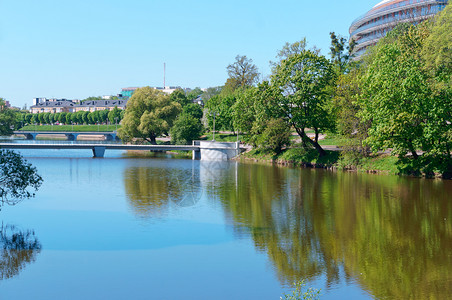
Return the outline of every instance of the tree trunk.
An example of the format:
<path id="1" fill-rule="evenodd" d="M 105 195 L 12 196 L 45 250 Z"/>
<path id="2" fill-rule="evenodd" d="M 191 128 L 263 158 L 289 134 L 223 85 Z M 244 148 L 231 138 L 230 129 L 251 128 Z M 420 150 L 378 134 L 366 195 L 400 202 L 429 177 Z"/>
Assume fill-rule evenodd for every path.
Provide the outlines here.
<path id="1" fill-rule="evenodd" d="M 317 128 L 314 128 L 315 134 L 315 142 L 318 143 L 319 136 L 319 132 Z"/>
<path id="2" fill-rule="evenodd" d="M 301 137 L 302 141 L 303 147 L 306 147 L 306 141 L 310 141 L 309 142 L 316 150 L 319 154 L 320 157 L 322 157 L 326 155 L 326 154 L 325 150 L 321 147 L 317 141 L 314 141 L 309 138 L 304 131 L 304 127 L 303 129 L 295 128 L 299 136 Z"/>
<path id="3" fill-rule="evenodd" d="M 150 136 L 150 137 L 145 139 L 148 141 L 153 145 L 157 145 L 156 138 L 156 136 Z"/>

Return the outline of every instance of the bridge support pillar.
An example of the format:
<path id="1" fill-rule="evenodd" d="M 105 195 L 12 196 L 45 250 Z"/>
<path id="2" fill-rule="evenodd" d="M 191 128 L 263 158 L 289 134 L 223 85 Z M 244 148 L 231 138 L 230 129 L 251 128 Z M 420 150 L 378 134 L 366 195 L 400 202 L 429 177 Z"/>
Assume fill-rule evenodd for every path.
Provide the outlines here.
<path id="1" fill-rule="evenodd" d="M 192 153 L 192 159 L 195 160 L 201 160 L 201 151 L 199 150 L 193 150 Z"/>
<path id="2" fill-rule="evenodd" d="M 35 140 L 37 135 L 36 133 L 26 133 L 28 134 L 24 134 L 27 140 Z"/>
<path id="3" fill-rule="evenodd" d="M 72 133 L 68 133 L 70 134 L 65 134 L 67 138 L 68 141 L 73 141 L 77 140 L 77 138 L 78 134 Z"/>
<path id="4" fill-rule="evenodd" d="M 104 157 L 104 155 L 106 147 L 93 147 L 92 152 L 93 150 L 93 157 L 97 158 L 100 157 Z"/>
<path id="5" fill-rule="evenodd" d="M 238 155 L 240 150 L 240 146 L 239 142 L 224 142 L 204 141 L 200 141 L 200 157 L 202 161 L 227 161 Z"/>
<path id="6" fill-rule="evenodd" d="M 116 138 L 116 134 L 105 134 L 104 137 L 106 141 L 114 141 Z"/>

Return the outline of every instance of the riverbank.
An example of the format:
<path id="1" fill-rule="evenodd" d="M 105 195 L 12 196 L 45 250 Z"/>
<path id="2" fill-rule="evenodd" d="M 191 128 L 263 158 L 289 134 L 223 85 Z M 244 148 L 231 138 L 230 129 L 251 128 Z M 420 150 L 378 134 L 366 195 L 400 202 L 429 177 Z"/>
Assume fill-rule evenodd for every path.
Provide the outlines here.
<path id="1" fill-rule="evenodd" d="M 385 153 L 369 155 L 368 157 L 350 158 L 341 155 L 341 151 L 333 150 L 326 150 L 327 156 L 319 157 L 318 153 L 314 149 L 308 150 L 301 148 L 291 148 L 284 150 L 281 154 L 276 154 L 268 151 L 257 149 L 250 150 L 241 154 L 236 160 L 241 161 L 247 161 L 267 163 L 295 167 L 299 166 L 309 168 L 320 168 L 334 170 L 338 170 L 389 175 L 399 175 L 419 177 L 437 178 L 450 179 L 450 174 L 442 174 L 436 173 L 424 174 L 420 172 L 408 171 L 408 166 L 400 161 L 398 158 Z"/>

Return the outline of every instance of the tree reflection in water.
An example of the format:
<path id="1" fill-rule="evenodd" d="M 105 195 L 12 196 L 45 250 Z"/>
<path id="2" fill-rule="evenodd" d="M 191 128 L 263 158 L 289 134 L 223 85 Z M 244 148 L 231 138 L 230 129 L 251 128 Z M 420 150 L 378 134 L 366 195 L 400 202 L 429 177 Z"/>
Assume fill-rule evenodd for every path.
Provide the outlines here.
<path id="1" fill-rule="evenodd" d="M 251 164 L 202 164 L 193 174 L 193 169 L 134 167 L 128 168 L 125 174 L 125 185 L 129 201 L 136 214 L 145 217 L 164 214 L 171 204 L 183 199 L 193 185 L 202 190 L 208 201 L 221 202 L 227 222 L 231 224 L 238 238 L 251 238 L 257 250 L 267 254 L 274 267 L 281 282 L 288 285 L 299 279 L 312 280 L 325 276 L 327 288 L 341 281 L 356 282 L 376 298 L 405 299 L 447 299 L 452 293 L 452 200 L 452 182 L 337 172 L 328 172 L 321 170 L 293 169 Z"/>
<path id="2" fill-rule="evenodd" d="M 0 260 L 0 279 L 3 280 L 11 278 L 19 274 L 19 273 L 27 264 L 35 261 L 37 254 L 39 254 L 41 249 L 41 245 L 35 235 L 34 231 L 29 230 L 27 231 L 21 231 L 16 226 L 10 225 L 3 225 L 3 222 L 0 228 L 0 245 L 1 249 Z"/>
<path id="3" fill-rule="evenodd" d="M 377 298 L 406 299 L 413 298 L 417 299 L 430 298 L 447 299 L 452 293 L 452 203 L 449 199 L 452 192 L 452 182 L 383 176 L 325 172 L 321 170 L 300 170 L 254 165 L 240 165 L 236 178 L 230 176 L 215 190 L 209 191 L 222 201 L 227 215 L 232 219 L 237 233 L 250 235 L 258 249 L 266 252 L 275 266 L 281 281 L 286 284 L 301 279 L 315 279 L 322 275 L 326 277 L 328 287 L 342 279 L 355 281 Z M 230 188 L 236 182 L 236 188 Z"/>
<path id="4" fill-rule="evenodd" d="M 194 205 L 198 202 L 201 196 L 202 192 L 199 175 L 199 169 L 195 168 L 180 169 L 178 168 L 166 168 L 140 167 L 134 166 L 126 169 L 124 176 L 125 188 L 128 200 L 135 214 L 141 217 L 162 216 L 166 214 L 171 204 L 184 207 Z"/>

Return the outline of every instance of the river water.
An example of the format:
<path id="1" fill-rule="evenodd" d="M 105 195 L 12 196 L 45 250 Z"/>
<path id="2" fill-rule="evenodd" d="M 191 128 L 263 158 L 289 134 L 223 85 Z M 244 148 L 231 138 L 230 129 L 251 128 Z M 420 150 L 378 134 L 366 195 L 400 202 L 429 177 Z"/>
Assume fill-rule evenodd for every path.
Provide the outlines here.
<path id="1" fill-rule="evenodd" d="M 452 181 L 431 180 L 280 167 L 232 162 L 223 163 L 195 161 L 162 157 L 134 157 L 121 152 L 107 151 L 105 158 L 91 159 L 91 151 L 77 150 L 66 152 L 59 150 L 40 152 L 25 149 L 22 153 L 37 169 L 45 180 L 35 198 L 2 209 L 1 242 L 4 246 L 0 258 L 0 299 L 276 299 L 289 292 L 294 281 L 304 279 L 307 287 L 321 289 L 321 299 L 450 299 L 452 292 Z M 12 246 L 21 236 L 19 248 Z"/>

